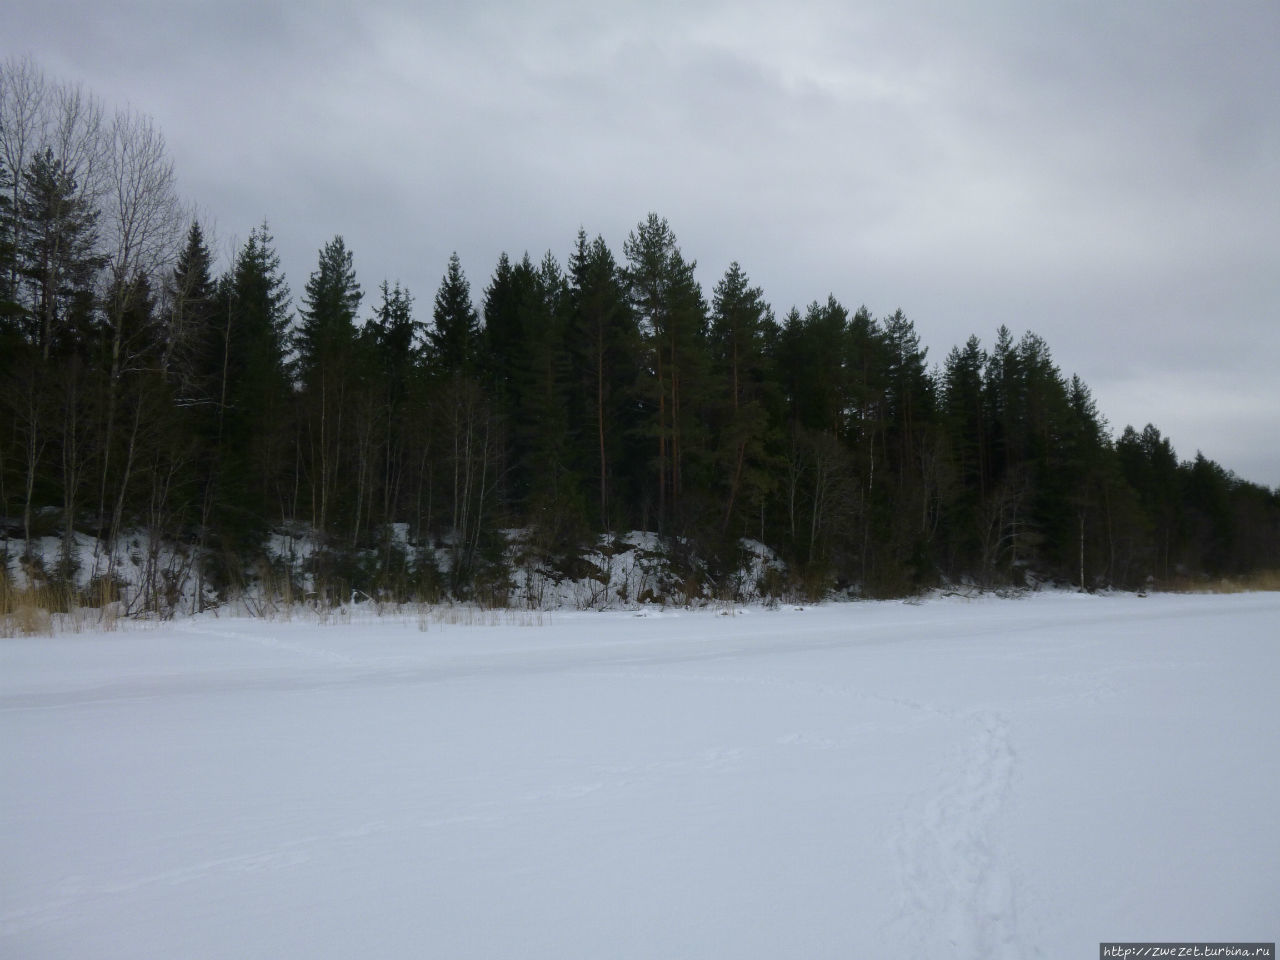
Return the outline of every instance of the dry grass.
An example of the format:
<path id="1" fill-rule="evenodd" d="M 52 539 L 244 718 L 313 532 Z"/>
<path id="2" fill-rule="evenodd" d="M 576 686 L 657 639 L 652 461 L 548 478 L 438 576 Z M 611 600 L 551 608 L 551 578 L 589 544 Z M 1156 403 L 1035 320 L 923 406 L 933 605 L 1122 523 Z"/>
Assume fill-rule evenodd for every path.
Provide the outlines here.
<path id="1" fill-rule="evenodd" d="M 40 635 L 50 635 L 53 631 L 52 617 L 49 605 L 39 589 L 16 589 L 6 579 L 0 579 L 0 637 Z"/>
<path id="2" fill-rule="evenodd" d="M 116 630 L 123 615 L 122 605 L 109 585 L 99 585 L 89 596 L 82 596 L 67 585 L 47 584 L 18 587 L 6 576 L 0 576 L 0 637 L 51 635 L 58 633 L 78 633 L 87 629 Z"/>
<path id="3" fill-rule="evenodd" d="M 549 612 L 539 610 L 481 606 L 473 604 L 458 604 L 449 603 L 424 605 L 418 611 L 418 628 L 425 632 L 433 627 L 456 626 L 496 626 L 501 625 L 524 626 L 540 626 L 550 622 L 551 616 Z"/>
<path id="4" fill-rule="evenodd" d="M 1280 592 L 1280 570 L 1264 570 L 1238 577 L 1214 578 L 1200 578 L 1182 577 L 1160 584 L 1159 589 L 1167 592 L 1184 593 L 1229 594 L 1252 592 Z"/>

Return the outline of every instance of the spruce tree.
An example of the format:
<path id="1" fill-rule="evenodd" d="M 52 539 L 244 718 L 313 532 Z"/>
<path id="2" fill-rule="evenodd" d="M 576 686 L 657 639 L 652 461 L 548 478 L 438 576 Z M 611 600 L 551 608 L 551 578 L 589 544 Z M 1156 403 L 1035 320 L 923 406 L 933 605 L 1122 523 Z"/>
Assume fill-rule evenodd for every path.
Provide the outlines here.
<path id="1" fill-rule="evenodd" d="M 501 256 L 484 297 L 483 353 L 486 359 L 483 381 L 494 408 L 494 415 L 502 427 L 500 500 L 518 515 L 524 511 L 530 488 L 529 461 L 525 435 L 513 427 L 522 416 L 524 384 L 521 375 L 526 345 L 523 322 L 526 301 L 532 296 L 537 277 L 527 254 L 514 266 L 505 252 Z"/>
<path id="2" fill-rule="evenodd" d="M 356 344 L 355 320 L 362 293 L 355 274 L 352 255 L 339 235 L 320 249 L 317 268 L 308 279 L 292 344 L 295 355 L 294 366 L 299 387 L 303 436 L 298 443 L 303 473 L 308 481 L 311 522 L 321 539 L 332 533 L 339 506 L 349 506 L 351 498 L 342 496 L 340 490 L 346 481 L 347 455 L 352 446 L 349 435 L 351 423 L 347 413 L 357 371 L 354 355 Z M 350 523 L 352 518 L 344 515 L 341 519 Z"/>
<path id="3" fill-rule="evenodd" d="M 638 494 L 648 445 L 640 443 L 636 405 L 640 367 L 640 332 L 628 300 L 625 278 L 602 236 L 588 242 L 585 230 L 579 230 L 569 269 L 571 311 L 569 349 L 576 381 L 569 395 L 569 415 L 579 452 L 578 461 L 592 466 L 583 471 L 595 495 L 599 528 L 606 531 L 625 519 Z"/>
<path id="4" fill-rule="evenodd" d="M 478 378 L 485 367 L 479 322 L 458 256 L 454 252 L 434 300 L 432 327 L 427 330 L 427 365 L 434 381 L 432 395 L 440 450 L 444 459 L 436 473 L 443 501 L 441 524 L 452 542 L 450 562 L 451 586 L 457 596 L 470 595 L 494 551 L 481 549 L 494 543 L 494 498 L 501 460 L 501 429 Z"/>
<path id="5" fill-rule="evenodd" d="M 221 429 L 225 405 L 226 305 L 220 302 L 210 250 L 199 220 L 193 220 L 187 232 L 187 239 L 169 279 L 168 294 L 166 374 L 174 392 L 179 428 L 191 438 L 190 455 L 185 472 L 190 481 L 196 546 L 203 552 L 209 545 L 212 519 L 221 469 Z M 197 584 L 197 606 L 202 608 L 205 600 L 201 582 Z M 202 575 L 206 565 L 198 565 L 197 569 Z"/>
<path id="6" fill-rule="evenodd" d="M 713 292 L 709 342 L 720 401 L 717 492 L 723 499 L 722 533 L 729 531 L 736 514 L 746 508 L 755 513 L 768 486 L 765 443 L 769 424 L 763 394 L 768 373 L 765 354 L 767 328 L 773 324 L 772 312 L 759 287 L 753 287 L 738 262 L 732 263 Z"/>
<path id="7" fill-rule="evenodd" d="M 185 405 L 215 410 L 221 399 L 224 338 L 219 322 L 211 255 L 199 220 L 193 220 L 171 276 L 168 289 L 168 370 Z"/>
<path id="8" fill-rule="evenodd" d="M 266 222 L 252 231 L 223 282 L 219 305 L 224 330 L 226 383 L 221 411 L 221 453 L 217 498 L 211 519 L 212 538 L 224 576 L 238 576 L 246 558 L 254 555 L 273 520 L 280 520 L 294 513 L 293 486 L 285 480 L 289 452 L 291 393 L 286 364 L 286 349 L 290 296 Z"/>
<path id="9" fill-rule="evenodd" d="M 567 281 L 555 258 L 549 251 L 533 273 L 534 282 L 528 289 L 520 310 L 523 346 L 518 376 L 520 383 L 520 404 L 512 426 L 516 439 L 527 452 L 525 465 L 530 482 L 528 510 L 543 546 L 558 553 L 577 548 L 583 533 L 583 512 L 581 480 L 571 455 L 572 443 L 568 413 L 569 354 L 565 347 L 571 306 Z"/>
<path id="10" fill-rule="evenodd" d="M 955 347 L 949 352 L 943 367 L 941 404 L 958 490 L 949 502 L 944 527 L 947 552 L 945 566 L 950 575 L 958 577 L 977 568 L 981 557 L 979 534 L 981 506 L 986 495 L 989 479 L 989 430 L 983 392 L 983 370 L 988 360 L 977 336 L 970 336 L 963 347 Z"/>
<path id="11" fill-rule="evenodd" d="M 1072 537 L 1063 536 L 1058 550 L 1061 572 L 1082 590 L 1091 589 L 1092 583 L 1101 579 L 1100 572 L 1108 564 L 1105 556 L 1107 487 L 1112 479 L 1108 466 L 1111 452 L 1104 419 L 1099 412 L 1090 390 L 1078 375 L 1073 375 L 1067 385 L 1067 409 L 1059 442 L 1059 465 L 1065 480 L 1061 494 L 1072 512 Z"/>
<path id="12" fill-rule="evenodd" d="M 935 564 L 932 539 L 936 525 L 939 494 L 942 483 L 940 444 L 934 421 L 934 385 L 926 366 L 926 349 L 922 348 L 913 323 L 899 310 L 882 321 L 885 364 L 885 408 L 887 424 L 885 443 L 889 466 L 894 478 L 894 509 L 883 514 L 882 536 L 886 552 L 881 573 L 894 588 L 921 586 L 932 576 Z"/>
<path id="13" fill-rule="evenodd" d="M 481 338 L 479 320 L 471 299 L 470 286 L 462 270 L 459 257 L 455 251 L 450 257 L 447 269 L 435 297 L 433 308 L 433 325 L 427 332 L 430 363 L 437 372 L 459 373 L 471 377 L 479 372 Z"/>
<path id="14" fill-rule="evenodd" d="M 17 340 L 18 322 L 21 311 L 17 298 L 17 277 L 16 214 L 13 199 L 14 178 L 5 163 L 4 158 L 0 156 L 0 350 L 4 350 L 7 356 Z"/>
<path id="15" fill-rule="evenodd" d="M 784 320 L 778 344 L 778 370 L 789 409 L 788 416 L 793 428 L 803 428 L 841 439 L 845 436 L 848 393 L 847 338 L 849 317 L 847 309 L 830 295 L 824 304 L 814 300 L 803 315 L 793 308 Z"/>
<path id="16" fill-rule="evenodd" d="M 353 256 L 341 236 L 336 236 L 319 251 L 317 268 L 312 272 L 307 282 L 292 343 L 296 358 L 297 377 L 303 389 L 315 389 L 326 370 L 341 362 L 349 354 L 355 339 L 355 320 L 363 294 L 354 270 Z"/>
<path id="17" fill-rule="evenodd" d="M 413 296 L 397 282 L 393 287 L 384 280 L 379 288 L 380 301 L 360 335 L 363 348 L 360 352 L 366 359 L 364 390 L 375 405 L 379 453 L 373 466 L 380 465 L 381 469 L 377 482 L 379 519 L 384 524 L 407 519 L 411 474 L 418 459 L 414 454 L 415 439 L 427 417 L 420 386 L 422 324 L 413 317 Z M 389 557 L 390 536 L 383 542 Z"/>
<path id="18" fill-rule="evenodd" d="M 671 519 L 690 519 L 703 511 L 682 511 L 682 501 L 690 474 L 695 474 L 705 445 L 704 408 L 707 398 L 706 306 L 694 276 L 695 262 L 685 260 L 667 221 L 651 213 L 628 237 L 623 248 L 628 262 L 626 274 L 631 305 L 638 319 L 645 342 L 651 430 L 655 442 L 656 512 L 659 530 L 664 532 Z"/>
<path id="19" fill-rule="evenodd" d="M 506 414 L 512 410 L 515 394 L 515 371 L 521 351 L 520 308 L 530 276 L 530 271 L 519 271 L 513 267 L 507 254 L 503 251 L 484 295 L 483 307 L 484 327 L 483 331 L 484 351 L 488 361 L 484 379 L 486 386 L 499 410 Z"/>
<path id="20" fill-rule="evenodd" d="M 37 346 L 44 361 L 55 351 L 84 349 L 94 335 L 93 324 L 94 283 L 108 259 L 99 250 L 98 224 L 100 213 L 81 190 L 78 181 L 49 148 L 36 155 L 22 175 L 26 184 L 18 213 L 22 222 L 17 256 L 19 272 L 27 288 L 23 325 L 27 340 Z"/>

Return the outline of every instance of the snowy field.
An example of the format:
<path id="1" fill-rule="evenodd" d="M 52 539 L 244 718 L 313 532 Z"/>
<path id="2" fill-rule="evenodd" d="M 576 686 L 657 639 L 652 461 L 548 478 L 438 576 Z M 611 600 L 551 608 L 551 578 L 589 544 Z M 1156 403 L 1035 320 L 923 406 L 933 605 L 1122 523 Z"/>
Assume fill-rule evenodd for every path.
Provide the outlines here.
<path id="1" fill-rule="evenodd" d="M 1043 594 L 1022 599 L 828 605 L 803 609 L 498 615 L 498 624 L 422 622 L 415 616 L 325 624 L 213 618 L 94 634 L 0 640 L 0 958 L 659 958 L 1094 958 L 1100 940 L 1277 940 L 1280 923 L 1280 595 L 1109 597 Z"/>

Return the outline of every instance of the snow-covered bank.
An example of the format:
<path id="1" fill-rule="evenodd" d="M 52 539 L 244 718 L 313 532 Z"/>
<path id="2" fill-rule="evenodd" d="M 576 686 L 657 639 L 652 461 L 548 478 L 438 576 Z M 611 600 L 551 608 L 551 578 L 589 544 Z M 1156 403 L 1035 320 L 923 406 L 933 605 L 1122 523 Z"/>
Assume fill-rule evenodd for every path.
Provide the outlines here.
<path id="1" fill-rule="evenodd" d="M 321 624 L 207 617 L 120 632 L 0 640 L 0 956 L 468 957 L 1092 956 L 1100 940 L 1274 940 L 1280 873 L 1280 707 L 1280 595 L 1112 597 L 1039 593 L 1023 599 L 849 604 L 772 610 L 563 613 L 471 625 L 408 617 Z"/>
<path id="2" fill-rule="evenodd" d="M 502 559 L 488 572 L 486 589 L 450 590 L 453 548 L 450 542 L 412 543 L 406 524 L 392 524 L 386 547 L 325 551 L 307 530 L 278 531 L 267 538 L 262 554 L 218 587 L 204 575 L 197 550 L 153 539 L 141 531 L 130 531 L 111 545 L 81 533 L 68 542 L 48 535 L 28 542 L 0 537 L 0 614 L 6 607 L 4 590 L 31 591 L 23 606 L 50 610 L 73 611 L 69 624 L 54 620 L 52 628 L 82 629 L 87 622 L 109 618 L 166 619 L 221 608 L 223 613 L 275 617 L 306 609 L 331 611 L 349 602 L 363 601 L 393 605 L 447 601 L 456 594 L 491 605 L 540 610 L 636 609 L 649 603 L 695 605 L 717 601 L 750 602 L 785 599 L 796 592 L 779 557 L 766 545 L 746 538 L 738 543 L 737 564 L 710 577 L 707 562 L 694 556 L 686 543 L 642 531 L 600 536 L 571 555 L 554 555 L 529 543 L 529 530 L 504 529 Z M 8 629 L 0 618 L 0 635 L 28 631 Z"/>

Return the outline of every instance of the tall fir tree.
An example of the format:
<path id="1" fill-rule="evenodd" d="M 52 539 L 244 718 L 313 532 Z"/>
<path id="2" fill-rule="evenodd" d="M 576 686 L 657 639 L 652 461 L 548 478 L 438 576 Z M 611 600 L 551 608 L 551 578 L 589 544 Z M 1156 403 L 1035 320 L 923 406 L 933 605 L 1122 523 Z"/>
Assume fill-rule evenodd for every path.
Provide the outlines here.
<path id="1" fill-rule="evenodd" d="M 409 515 L 409 491 L 416 462 L 415 441 L 422 424 L 428 420 L 421 387 L 422 324 L 413 317 L 413 294 L 397 282 L 393 287 L 384 280 L 379 288 L 379 303 L 359 336 L 365 348 L 360 351 L 367 364 L 363 372 L 366 379 L 365 390 L 373 399 L 376 413 L 378 456 L 370 468 L 381 466 L 376 485 L 378 516 L 386 536 L 382 547 L 390 557 L 391 524 Z"/>
<path id="2" fill-rule="evenodd" d="M 523 469 L 529 481 L 528 516 L 544 548 L 558 552 L 577 548 L 583 532 L 582 499 L 577 464 L 571 464 L 572 440 L 568 415 L 569 354 L 565 347 L 570 311 L 569 285 L 556 259 L 549 251 L 536 268 L 526 257 L 521 268 L 531 274 L 534 282 L 527 287 L 520 310 L 522 341 L 521 361 L 517 370 L 519 404 L 511 425 L 513 437 L 524 452 Z"/>
<path id="3" fill-rule="evenodd" d="M 350 515 L 351 499 L 339 491 L 347 483 L 350 419 L 347 414 L 358 371 L 353 354 L 356 346 L 355 318 L 363 295 L 354 270 L 353 256 L 341 236 L 336 236 L 319 251 L 317 267 L 308 278 L 292 341 L 295 377 L 301 392 L 298 454 L 308 496 L 311 523 L 322 540 L 337 532 L 335 523 L 352 524 L 356 518 Z"/>
<path id="4" fill-rule="evenodd" d="M 624 245 L 630 302 L 639 322 L 646 349 L 651 431 L 654 441 L 655 507 L 658 530 L 668 533 L 671 520 L 684 525 L 703 512 L 696 509 L 685 511 L 682 504 L 690 473 L 696 473 L 700 457 L 705 451 L 704 405 L 707 399 L 706 306 L 694 275 L 696 263 L 685 259 L 666 220 L 652 213 L 629 235 Z"/>
<path id="5" fill-rule="evenodd" d="M 12 349 L 18 338 L 18 322 L 21 312 L 17 299 L 17 276 L 16 211 L 13 196 L 14 177 L 5 162 L 4 158 L 0 156 L 0 349 Z"/>
<path id="6" fill-rule="evenodd" d="M 481 365 L 481 333 L 479 320 L 471 298 L 470 285 L 463 272 L 457 252 L 450 257 L 447 269 L 436 294 L 433 307 L 433 325 L 427 332 L 430 365 L 438 372 L 458 373 L 468 376 L 478 375 Z"/>
<path id="7" fill-rule="evenodd" d="M 960 572 L 976 569 L 981 555 L 981 545 L 978 537 L 980 510 L 986 496 L 989 479 L 989 428 L 983 391 L 983 371 L 988 360 L 978 337 L 970 335 L 963 348 L 953 347 L 943 365 L 941 401 L 943 420 L 950 445 L 950 453 L 959 489 L 948 505 L 944 565 L 949 576 L 958 577 Z"/>
<path id="8" fill-rule="evenodd" d="M 223 576 L 236 576 L 236 567 L 256 554 L 271 523 L 293 516 L 296 507 L 287 472 L 290 461 L 291 391 L 286 362 L 290 296 L 268 226 L 265 222 L 252 230 L 221 285 L 220 303 L 225 343 L 225 385 L 220 412 L 221 451 L 217 498 L 211 519 L 214 545 Z"/>
<path id="9" fill-rule="evenodd" d="M 185 244 L 179 254 L 168 284 L 167 350 L 166 367 L 185 405 L 214 411 L 221 399 L 224 352 L 224 332 L 219 323 L 216 284 L 213 274 L 212 256 L 199 220 L 193 220 L 188 230 Z"/>
<path id="10" fill-rule="evenodd" d="M 353 256 L 341 236 L 336 236 L 319 251 L 317 268 L 312 272 L 305 287 L 296 329 L 292 338 L 298 382 L 305 389 L 314 389 L 326 366 L 341 361 L 349 354 L 356 335 L 355 321 L 363 294 L 355 273 Z"/>
<path id="11" fill-rule="evenodd" d="M 470 287 L 455 251 L 437 291 L 433 306 L 433 324 L 427 331 L 427 368 L 434 382 L 432 396 L 441 462 L 431 465 L 444 502 L 437 522 L 451 542 L 450 571 L 451 586 L 456 595 L 470 595 L 487 566 L 495 531 L 495 497 L 501 466 L 501 428 L 479 379 L 487 366 L 479 320 L 471 298 Z"/>
<path id="12" fill-rule="evenodd" d="M 628 302 L 625 277 L 602 236 L 588 242 L 585 230 L 579 230 L 569 268 L 571 314 L 569 348 L 576 384 L 569 397 L 569 416 L 578 445 L 580 463 L 593 465 L 584 471 L 594 491 L 599 528 L 605 531 L 628 519 L 628 504 L 635 501 L 647 448 L 639 443 L 636 409 L 641 338 L 636 318 Z"/>
<path id="13" fill-rule="evenodd" d="M 23 174 L 25 186 L 18 213 L 22 223 L 17 256 L 19 273 L 26 287 L 24 327 L 27 339 L 36 345 L 46 363 L 53 351 L 83 350 L 94 336 L 94 285 L 108 258 L 100 251 L 98 224 L 100 212 L 83 192 L 77 180 L 49 148 L 35 156 Z"/>
<path id="14" fill-rule="evenodd" d="M 768 376 L 766 353 L 767 330 L 775 321 L 760 287 L 753 287 L 738 262 L 733 262 L 713 292 L 709 340 L 720 407 L 719 442 L 717 448 L 717 494 L 723 498 L 722 534 L 729 531 L 737 513 L 757 511 L 768 488 L 766 443 L 769 424 L 763 389 Z"/>
<path id="15" fill-rule="evenodd" d="M 164 369 L 177 404 L 180 428 L 192 440 L 186 475 L 190 481 L 194 534 L 197 547 L 202 552 L 208 547 L 221 467 L 222 446 L 221 429 L 226 399 L 227 324 L 225 303 L 220 303 L 218 284 L 213 273 L 213 260 L 203 228 L 197 219 L 193 219 L 168 283 L 166 355 Z M 196 592 L 198 608 L 206 602 L 202 583 L 198 583 Z M 205 565 L 197 565 L 198 573 L 203 574 Z"/>
<path id="16" fill-rule="evenodd" d="M 515 400 L 515 371 L 519 362 L 522 340 L 520 325 L 520 307 L 525 295 L 525 289 L 531 281 L 531 272 L 512 265 L 507 253 L 502 252 L 492 278 L 485 290 L 483 302 L 483 328 L 484 352 L 488 360 L 484 378 L 486 386 L 499 410 L 506 414 L 511 410 Z"/>
<path id="17" fill-rule="evenodd" d="M 500 500 L 518 517 L 524 513 L 530 489 L 529 460 L 524 435 L 513 426 L 522 416 L 524 384 L 521 373 L 525 360 L 524 314 L 526 302 L 535 295 L 536 273 L 527 255 L 514 265 L 504 251 L 485 291 L 483 304 L 484 324 L 482 333 L 484 362 L 483 383 L 492 403 L 495 417 L 501 428 Z"/>

